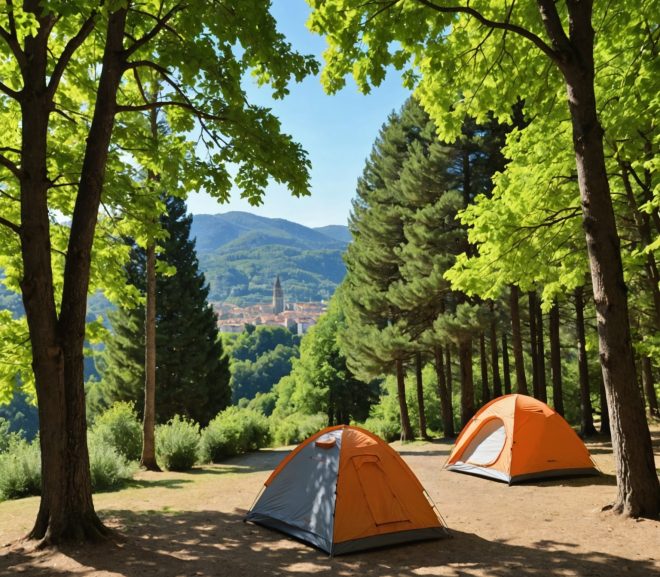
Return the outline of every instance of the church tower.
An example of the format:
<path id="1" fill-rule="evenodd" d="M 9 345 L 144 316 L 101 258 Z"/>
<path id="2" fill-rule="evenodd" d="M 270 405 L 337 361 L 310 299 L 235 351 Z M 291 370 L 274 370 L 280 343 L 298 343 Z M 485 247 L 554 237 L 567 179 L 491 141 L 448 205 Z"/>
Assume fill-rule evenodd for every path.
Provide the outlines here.
<path id="1" fill-rule="evenodd" d="M 280 281 L 279 275 L 278 274 L 273 287 L 273 297 L 272 301 L 273 311 L 274 314 L 281 314 L 284 310 L 284 295 L 282 287 Z"/>

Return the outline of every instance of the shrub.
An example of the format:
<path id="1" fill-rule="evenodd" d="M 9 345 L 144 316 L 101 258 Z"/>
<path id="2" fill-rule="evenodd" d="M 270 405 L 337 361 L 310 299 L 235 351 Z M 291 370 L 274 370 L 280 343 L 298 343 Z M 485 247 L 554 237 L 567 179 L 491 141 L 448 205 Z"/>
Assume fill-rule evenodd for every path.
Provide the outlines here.
<path id="1" fill-rule="evenodd" d="M 327 425 L 327 415 L 320 413 L 312 415 L 307 415 L 299 413 L 294 413 L 280 420 L 274 419 L 271 422 L 271 432 L 274 445 L 287 445 L 301 442 Z"/>
<path id="2" fill-rule="evenodd" d="M 277 399 L 277 395 L 272 391 L 265 393 L 257 393 L 256 396 L 247 403 L 247 408 L 263 414 L 267 417 L 273 413 Z"/>
<path id="3" fill-rule="evenodd" d="M 158 460 L 165 469 L 175 471 L 185 471 L 191 469 L 197 462 L 200 437 L 200 429 L 197 423 L 176 415 L 167 424 L 157 426 L 156 431 L 156 448 Z"/>
<path id="4" fill-rule="evenodd" d="M 377 435 L 389 443 L 400 438 L 401 431 L 399 423 L 377 417 L 371 417 L 359 426 Z"/>
<path id="5" fill-rule="evenodd" d="M 121 485 L 127 480 L 131 479 L 135 473 L 137 469 L 136 463 L 128 461 L 126 457 L 117 450 L 113 445 L 108 442 L 104 436 L 96 432 L 91 432 L 88 435 L 88 444 L 90 463 L 91 483 L 94 491 L 100 491 L 112 489 Z"/>
<path id="6" fill-rule="evenodd" d="M 31 495 L 39 495 L 41 490 L 41 461 L 38 437 L 32 444 L 22 439 L 13 438 L 10 442 L 6 451 L 0 455 L 0 499 L 16 499 Z"/>
<path id="7" fill-rule="evenodd" d="M 250 409 L 233 406 L 227 409 L 216 416 L 202 433 L 201 442 L 201 457 L 206 462 L 218 462 L 225 458 L 261 448 L 268 445 L 270 438 L 268 420 L 264 415 Z"/>
<path id="8" fill-rule="evenodd" d="M 132 402 L 116 402 L 96 419 L 92 429 L 95 436 L 100 438 L 104 444 L 113 447 L 117 453 L 132 461 L 140 460 L 142 440 L 142 428 Z"/>
<path id="9" fill-rule="evenodd" d="M 22 432 L 10 432 L 10 422 L 4 418 L 0 417 L 0 454 L 7 452 L 11 446 L 15 443 L 19 441 L 23 438 Z"/>
<path id="10" fill-rule="evenodd" d="M 6 452 L 0 454 L 0 499 L 16 499 L 31 495 L 39 495 L 41 491 L 41 460 L 38 436 L 32 443 L 16 438 L 12 440 Z M 90 431 L 88 440 L 91 480 L 93 491 L 105 490 L 117 487 L 133 476 L 138 467 L 135 463 L 131 463 L 101 436 Z"/>

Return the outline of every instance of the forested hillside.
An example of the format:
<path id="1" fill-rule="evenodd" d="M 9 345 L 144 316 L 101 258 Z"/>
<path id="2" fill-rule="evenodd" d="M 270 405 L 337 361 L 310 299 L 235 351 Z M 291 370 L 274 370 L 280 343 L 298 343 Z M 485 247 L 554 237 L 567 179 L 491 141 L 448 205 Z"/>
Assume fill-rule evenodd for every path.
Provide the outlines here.
<path id="1" fill-rule="evenodd" d="M 315 301 L 329 299 L 345 274 L 342 254 L 350 238 L 347 227 L 336 225 L 314 229 L 283 219 L 270 219 L 243 212 L 230 212 L 225 214 L 207 215 L 195 215 L 191 235 L 197 239 L 196 247 L 202 269 L 210 286 L 210 299 L 244 305 L 267 302 L 271 299 L 273 279 L 279 274 L 282 280 L 287 301 Z"/>

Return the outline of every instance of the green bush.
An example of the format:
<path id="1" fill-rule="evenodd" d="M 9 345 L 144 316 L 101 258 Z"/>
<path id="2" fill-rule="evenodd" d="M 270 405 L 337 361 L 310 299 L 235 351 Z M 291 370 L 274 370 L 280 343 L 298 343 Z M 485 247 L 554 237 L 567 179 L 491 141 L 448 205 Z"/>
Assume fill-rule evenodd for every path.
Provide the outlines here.
<path id="1" fill-rule="evenodd" d="M 274 445 L 288 445 L 301 442 L 313 434 L 327 426 L 327 416 L 321 413 L 312 415 L 294 413 L 282 419 L 273 419 L 271 422 L 271 433 Z"/>
<path id="2" fill-rule="evenodd" d="M 132 478 L 138 468 L 136 462 L 129 462 L 125 456 L 116 449 L 113 445 L 108 442 L 104 436 L 96 432 L 90 432 L 88 435 L 88 444 L 90 463 L 91 483 L 94 491 L 100 491 L 112 489 L 122 485 L 126 481 Z"/>
<path id="3" fill-rule="evenodd" d="M 15 443 L 19 441 L 23 438 L 22 432 L 10 432 L 10 422 L 4 418 L 0 417 L 0 454 L 5 453 Z"/>
<path id="4" fill-rule="evenodd" d="M 197 463 L 200 438 L 200 429 L 197 423 L 176 415 L 167 424 L 157 426 L 156 431 L 156 447 L 157 457 L 160 463 L 165 469 L 175 471 L 185 471 L 190 469 Z"/>
<path id="5" fill-rule="evenodd" d="M 233 406 L 220 413 L 213 419 L 202 433 L 200 446 L 202 459 L 206 462 L 218 462 L 225 458 L 256 450 L 269 444 L 270 438 L 268 420 L 264 415 L 252 410 Z"/>
<path id="6" fill-rule="evenodd" d="M 92 430 L 95 436 L 101 439 L 103 443 L 112 447 L 120 454 L 130 461 L 136 461 L 140 459 L 142 442 L 142 428 L 132 402 L 116 402 L 103 413 L 96 417 Z"/>
<path id="7" fill-rule="evenodd" d="M 6 452 L 0 454 L 0 499 L 16 499 L 31 495 L 39 495 L 41 491 L 41 463 L 39 443 L 38 437 L 31 444 L 21 438 L 12 440 Z M 137 464 L 131 463 L 112 446 L 106 442 L 101 436 L 91 432 L 88 436 L 88 443 L 90 462 L 91 481 L 93 490 L 105 490 L 117 487 L 132 477 L 137 469 Z"/>
<path id="8" fill-rule="evenodd" d="M 364 422 L 365 423 L 358 425 L 375 434 L 389 443 L 400 438 L 401 430 L 399 423 L 377 417 L 371 417 Z"/>
<path id="9" fill-rule="evenodd" d="M 6 451 L 0 455 L 0 500 L 20 498 L 31 495 L 39 495 L 41 490 L 41 461 L 38 437 L 31 444 L 22 439 L 13 438 L 9 443 Z"/>

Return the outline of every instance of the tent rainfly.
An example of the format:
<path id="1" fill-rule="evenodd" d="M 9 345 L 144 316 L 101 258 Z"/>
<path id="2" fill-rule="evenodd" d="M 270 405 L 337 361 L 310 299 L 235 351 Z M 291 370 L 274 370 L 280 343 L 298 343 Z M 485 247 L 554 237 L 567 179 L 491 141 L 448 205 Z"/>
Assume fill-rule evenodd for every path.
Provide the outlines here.
<path id="1" fill-rule="evenodd" d="M 521 394 L 512 394 L 496 398 L 480 409 L 464 428 L 457 439 L 445 466 L 448 470 L 482 476 L 510 483 L 555 477 L 599 474 L 585 445 L 563 417 L 539 400 Z"/>
<path id="2" fill-rule="evenodd" d="M 315 546 L 331 555 L 336 555 L 406 542 L 444 537 L 449 533 L 419 481 L 397 452 L 381 439 L 367 431 L 356 427 L 343 425 L 325 429 L 307 439 L 286 457 L 265 482 L 264 488 L 245 519 L 278 530 Z"/>

